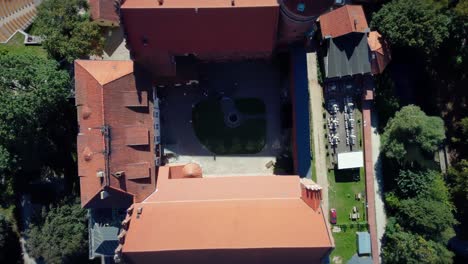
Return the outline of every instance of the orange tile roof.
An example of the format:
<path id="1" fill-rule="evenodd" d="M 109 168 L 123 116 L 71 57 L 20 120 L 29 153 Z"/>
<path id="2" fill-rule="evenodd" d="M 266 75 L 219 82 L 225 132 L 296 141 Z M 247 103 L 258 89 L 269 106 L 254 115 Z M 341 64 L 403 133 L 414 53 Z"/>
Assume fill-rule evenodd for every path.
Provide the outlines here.
<path id="1" fill-rule="evenodd" d="M 322 37 L 330 36 L 334 38 L 354 32 L 359 32 L 364 33 L 369 28 L 362 6 L 358 5 L 346 5 L 330 12 L 320 16 L 319 20 L 322 33 Z"/>
<path id="2" fill-rule="evenodd" d="M 320 207 L 314 210 L 304 196 L 306 189 L 298 176 L 242 176 L 178 179 L 170 179 L 172 166 L 159 167 L 157 191 L 141 203 L 133 204 L 134 211 L 141 210 L 141 214 L 133 212 L 123 247 L 123 255 L 138 252 L 156 252 L 160 251 L 214 249 L 293 248 L 332 248 L 334 244 Z M 321 199 L 318 195 L 308 200 Z M 310 186 L 311 180 L 305 184 Z"/>
<path id="3" fill-rule="evenodd" d="M 116 11 L 116 9 L 115 5 L 116 1 L 114 0 L 89 0 L 91 15 L 94 20 L 98 20 L 102 19 L 117 23 L 119 22 L 119 17 Z"/>
<path id="4" fill-rule="evenodd" d="M 315 212 L 299 198 L 290 198 L 288 199 L 249 199 L 179 202 L 170 201 L 164 202 L 135 204 L 134 209 L 142 208 L 142 214 L 137 218 L 137 213 L 133 213 L 123 248 L 123 253 L 179 250 L 265 248 L 311 248 L 318 247 L 329 248 L 333 247 L 321 209 Z"/>
<path id="5" fill-rule="evenodd" d="M 301 193 L 300 184 L 297 176 L 234 176 L 202 178 L 180 179 L 171 179 L 167 180 L 167 174 L 170 167 L 164 166 L 159 168 L 158 177 L 158 192 L 150 196 L 145 200 L 146 202 L 167 201 L 185 201 L 202 200 L 225 199 L 256 199 L 285 198 L 300 197 Z"/>
<path id="6" fill-rule="evenodd" d="M 368 44 L 370 49 L 373 53 L 373 57 L 371 62 L 372 70 L 372 74 L 378 74 L 383 72 L 383 71 L 391 60 L 391 52 L 388 44 L 386 40 L 382 37 L 380 33 L 376 31 L 371 31 L 368 36 Z"/>
<path id="7" fill-rule="evenodd" d="M 133 61 L 128 60 L 124 61 L 104 60 L 100 61 L 88 60 L 77 60 L 76 63 L 81 67 L 87 71 L 93 78 L 97 80 L 100 85 L 104 85 L 130 74 L 133 73 L 134 68 Z"/>
<path id="8" fill-rule="evenodd" d="M 152 113 L 153 107 L 152 101 L 141 103 L 139 107 L 137 102 L 132 102 L 133 107 L 126 107 L 128 93 L 145 94 L 145 96 L 138 97 L 149 101 L 147 94 L 151 92 L 151 84 L 141 81 L 137 86 L 132 61 L 91 61 L 77 60 L 75 63 L 76 101 L 80 131 L 78 137 L 78 162 L 81 187 L 81 198 L 83 206 L 99 206 L 99 202 L 91 201 L 101 198 L 97 194 L 107 186 L 119 191 L 114 195 L 122 195 L 126 193 L 133 195 L 136 202 L 142 201 L 155 190 L 156 177 L 153 150 L 154 146 Z M 149 169 L 147 174 L 143 175 L 139 172 L 135 174 L 135 170 L 129 172 L 127 178 L 124 170 L 131 169 L 133 164 L 146 164 Z M 109 141 L 105 135 L 105 127 L 109 128 L 110 132 Z M 134 135 L 138 134 L 138 138 L 128 137 L 129 133 Z M 123 171 L 124 173 L 120 177 L 114 176 Z M 104 177 L 98 177 L 99 172 L 104 173 Z"/>
<path id="9" fill-rule="evenodd" d="M 168 0 L 164 0 L 162 5 L 159 4 L 158 0 L 126 0 L 122 7 L 125 8 L 198 8 L 209 8 L 232 7 L 234 8 L 239 7 L 250 7 L 273 6 L 278 6 L 277 0 L 234 0 L 235 5 L 233 6 L 231 5 L 232 1 L 230 0 Z"/>

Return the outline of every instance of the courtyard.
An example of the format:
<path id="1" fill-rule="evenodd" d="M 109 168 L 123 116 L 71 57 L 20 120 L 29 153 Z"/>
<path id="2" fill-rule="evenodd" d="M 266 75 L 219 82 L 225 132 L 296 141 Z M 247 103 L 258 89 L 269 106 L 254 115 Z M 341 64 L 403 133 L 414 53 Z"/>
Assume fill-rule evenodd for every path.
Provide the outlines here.
<path id="1" fill-rule="evenodd" d="M 263 61 L 245 61 L 237 63 L 202 64 L 198 67 L 200 79 L 196 85 L 178 85 L 161 87 L 157 87 L 157 95 L 160 100 L 161 122 L 161 134 L 162 144 L 167 163 L 180 163 L 197 162 L 202 168 L 204 176 L 253 175 L 274 175 L 274 164 L 277 158 L 290 143 L 289 138 L 281 128 L 281 103 L 288 100 L 288 93 L 287 76 L 282 76 L 278 66 L 274 63 Z"/>

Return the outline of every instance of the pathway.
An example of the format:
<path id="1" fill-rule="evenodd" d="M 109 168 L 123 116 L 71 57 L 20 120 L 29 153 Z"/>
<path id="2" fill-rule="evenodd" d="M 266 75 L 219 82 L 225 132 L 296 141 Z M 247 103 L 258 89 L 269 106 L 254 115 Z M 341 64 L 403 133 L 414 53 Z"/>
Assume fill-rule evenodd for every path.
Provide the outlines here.
<path id="1" fill-rule="evenodd" d="M 32 212 L 32 207 L 29 195 L 23 195 L 21 199 L 21 210 L 22 214 L 21 218 L 23 227 L 26 228 L 30 223 Z M 35 259 L 30 256 L 29 255 L 26 248 L 26 242 L 27 242 L 23 234 L 20 237 L 20 241 L 23 258 L 23 263 L 26 264 L 36 264 L 36 263 Z"/>
<path id="2" fill-rule="evenodd" d="M 373 87 L 370 82 L 365 82 L 364 85 L 365 93 L 363 97 L 362 107 L 363 111 L 363 130 L 365 167 L 366 181 L 367 214 L 368 218 L 369 231 L 371 238 L 371 247 L 373 262 L 375 264 L 379 263 L 379 241 L 377 233 L 376 214 L 376 201 L 375 196 L 376 193 L 374 184 L 374 174 L 375 162 L 373 154 L 372 137 L 373 133 L 372 128 L 371 112 L 373 100 Z"/>
<path id="3" fill-rule="evenodd" d="M 385 210 L 384 201 L 383 184 L 383 180 L 382 167 L 380 157 L 380 135 L 378 132 L 378 118 L 373 109 L 372 110 L 371 119 L 372 135 L 371 139 L 372 143 L 372 153 L 374 168 L 375 178 L 374 176 L 375 196 L 376 222 L 377 234 L 379 249 L 381 249 L 381 241 L 385 232 L 385 229 L 387 221 Z"/>
<path id="4" fill-rule="evenodd" d="M 312 112 L 312 123 L 314 146 L 313 158 L 315 163 L 315 170 L 317 182 L 322 188 L 322 209 L 325 213 L 325 216 L 328 222 L 328 211 L 329 207 L 328 194 L 328 184 L 327 171 L 325 141 L 323 130 L 323 115 L 322 117 L 323 109 L 322 107 L 323 103 L 323 90 L 317 79 L 317 56 L 315 52 L 307 53 L 307 67 L 308 75 L 310 104 L 309 105 L 311 114 Z"/>

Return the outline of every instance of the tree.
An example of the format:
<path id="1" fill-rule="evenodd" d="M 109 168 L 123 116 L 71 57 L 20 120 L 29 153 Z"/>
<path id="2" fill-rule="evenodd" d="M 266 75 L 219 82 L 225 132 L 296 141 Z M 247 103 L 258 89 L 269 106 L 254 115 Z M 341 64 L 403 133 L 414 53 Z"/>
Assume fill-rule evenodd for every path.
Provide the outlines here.
<path id="1" fill-rule="evenodd" d="M 0 263 L 20 263 L 21 254 L 19 242 L 17 235 L 14 233 L 11 222 L 9 220 L 4 214 L 0 212 Z"/>
<path id="2" fill-rule="evenodd" d="M 443 240 L 443 233 L 457 223 L 452 212 L 452 207 L 448 207 L 447 205 L 440 201 L 419 197 L 418 198 L 408 199 L 400 201 L 400 207 L 396 215 L 396 218 L 399 224 L 407 229 L 419 234 L 429 239 L 432 239 L 443 242 L 448 242 Z"/>
<path id="3" fill-rule="evenodd" d="M 103 50 L 104 40 L 101 34 L 99 26 L 91 21 L 89 14 L 87 13 L 88 5 L 86 0 L 44 0 L 38 9 L 38 15 L 35 21 L 33 33 L 44 37 L 43 47 L 47 50 L 50 55 L 58 60 L 66 59 L 69 63 L 76 59 L 86 57 L 89 55 L 101 55 Z"/>
<path id="4" fill-rule="evenodd" d="M 445 134 L 443 121 L 440 117 L 428 116 L 417 106 L 410 105 L 404 107 L 398 112 L 396 113 L 394 118 L 390 119 L 384 129 L 384 132 L 382 136 L 382 149 L 384 154 L 389 158 L 393 158 L 400 162 L 407 160 L 412 160 L 407 158 L 407 152 L 409 148 L 416 148 L 430 157 L 438 148 L 445 138 Z"/>
<path id="5" fill-rule="evenodd" d="M 452 263 L 453 254 L 442 244 L 430 240 L 426 240 L 421 236 L 402 231 L 398 228 L 392 232 L 389 232 L 389 228 L 395 228 L 390 225 L 387 226 L 386 237 L 382 252 L 382 258 L 384 263 L 401 264 L 448 264 Z"/>
<path id="6" fill-rule="evenodd" d="M 449 32 L 448 28 L 450 21 L 449 17 L 443 13 L 441 9 L 430 0 L 395 0 L 386 4 L 377 12 L 373 15 L 372 20 L 371 27 L 375 28 L 379 31 L 390 41 L 392 45 L 399 47 L 408 47 L 423 51 L 426 55 L 436 51 L 445 39 L 449 36 Z"/>
<path id="7" fill-rule="evenodd" d="M 378 113 L 379 119 L 379 129 L 382 129 L 390 118 L 394 116 L 395 112 L 397 112 L 400 108 L 400 104 L 398 99 L 395 95 L 395 85 L 388 71 L 386 71 L 381 74 L 375 77 L 376 83 L 376 92 L 375 103 L 376 109 Z"/>
<path id="8" fill-rule="evenodd" d="M 36 258 L 41 258 L 47 263 L 53 264 L 58 263 L 73 263 L 81 256 L 86 255 L 88 246 L 87 239 L 87 226 L 86 211 L 80 207 L 79 202 L 71 203 L 66 202 L 56 207 L 51 207 L 44 219 L 37 224 L 32 224 L 26 233 L 28 239 L 26 245 L 30 255 Z"/>
<path id="9" fill-rule="evenodd" d="M 458 218 L 460 221 L 461 236 L 466 239 L 468 238 L 468 160 L 462 160 L 454 164 L 449 170 L 447 177 L 454 203 L 456 205 Z"/>
<path id="10" fill-rule="evenodd" d="M 395 180 L 397 185 L 398 192 L 400 196 L 406 198 L 410 197 L 414 197 L 422 195 L 429 195 L 431 190 L 432 185 L 435 179 L 439 176 L 437 172 L 433 171 L 420 171 L 414 172 L 410 170 L 401 170 L 398 176 Z"/>
<path id="11" fill-rule="evenodd" d="M 76 135 L 73 127 L 75 122 L 75 114 L 69 115 L 69 109 L 74 107 L 66 101 L 70 93 L 70 80 L 66 71 L 60 69 L 56 61 L 30 54 L 20 54 L 0 53 L 0 121 L 0 165 L 1 191 L 8 187 L 7 184 L 11 184 L 11 178 L 15 175 L 22 175 L 16 180 L 27 181 L 28 177 L 38 177 L 45 166 L 56 168 L 61 165 L 64 159 L 72 159 L 71 152 L 73 139 Z M 54 169 L 55 175 L 63 175 L 63 169 Z M 68 136 L 65 140 L 57 140 Z"/>

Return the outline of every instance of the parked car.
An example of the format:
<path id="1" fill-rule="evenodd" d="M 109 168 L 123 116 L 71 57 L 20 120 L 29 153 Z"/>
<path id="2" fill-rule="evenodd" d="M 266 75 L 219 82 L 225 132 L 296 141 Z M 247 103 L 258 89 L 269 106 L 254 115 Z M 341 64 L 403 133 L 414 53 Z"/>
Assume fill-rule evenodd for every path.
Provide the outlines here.
<path id="1" fill-rule="evenodd" d="M 337 214 L 336 209 L 332 208 L 331 210 L 330 208 L 330 223 L 332 224 L 336 224 L 337 222 Z"/>

